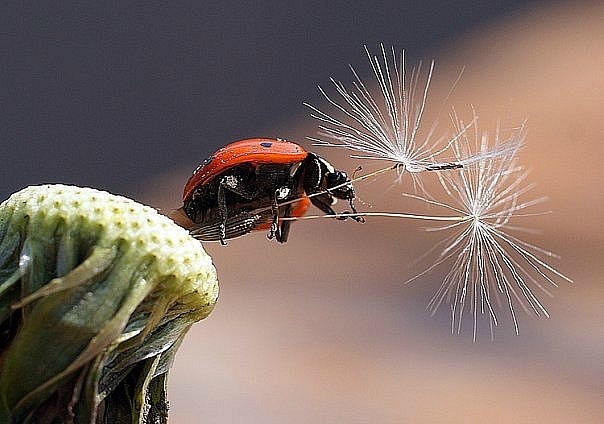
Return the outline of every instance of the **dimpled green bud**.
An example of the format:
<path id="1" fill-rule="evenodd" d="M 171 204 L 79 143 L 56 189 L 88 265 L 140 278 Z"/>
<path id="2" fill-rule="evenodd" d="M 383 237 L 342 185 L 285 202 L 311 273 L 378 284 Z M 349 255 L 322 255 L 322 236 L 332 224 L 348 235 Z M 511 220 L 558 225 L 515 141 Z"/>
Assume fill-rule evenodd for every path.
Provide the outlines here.
<path id="1" fill-rule="evenodd" d="M 188 329 L 211 312 L 218 297 L 218 285 L 214 266 L 200 244 L 183 229 L 151 208 L 122 197 L 93 189 L 61 185 L 41 185 L 27 188 L 14 194 L 0 205 L 0 423 L 54 422 L 95 423 L 161 423 L 167 421 L 166 381 L 168 371 L 176 351 Z"/>

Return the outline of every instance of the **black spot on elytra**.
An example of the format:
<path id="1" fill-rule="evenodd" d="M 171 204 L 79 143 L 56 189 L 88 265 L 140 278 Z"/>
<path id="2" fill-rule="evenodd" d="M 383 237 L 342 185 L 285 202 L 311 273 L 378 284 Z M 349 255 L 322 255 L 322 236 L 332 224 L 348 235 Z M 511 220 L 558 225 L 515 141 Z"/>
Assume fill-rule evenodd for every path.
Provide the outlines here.
<path id="1" fill-rule="evenodd" d="M 273 143 L 271 142 L 261 142 L 260 145 L 265 148 L 269 148 L 271 147 Z"/>

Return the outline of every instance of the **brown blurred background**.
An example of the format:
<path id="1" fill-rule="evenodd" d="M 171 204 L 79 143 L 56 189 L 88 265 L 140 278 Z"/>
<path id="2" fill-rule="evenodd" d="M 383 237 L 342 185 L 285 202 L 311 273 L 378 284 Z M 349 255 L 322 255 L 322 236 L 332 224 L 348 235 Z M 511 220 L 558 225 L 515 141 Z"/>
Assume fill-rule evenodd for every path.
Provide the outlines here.
<path id="1" fill-rule="evenodd" d="M 345 65 L 350 62 L 365 76 L 369 71 L 360 46 L 363 41 L 376 48 L 379 41 L 407 49 L 413 57 L 436 58 L 437 64 L 431 97 L 434 113 L 463 66 L 463 78 L 449 102 L 466 118 L 475 104 L 482 128 L 494 128 L 498 120 L 510 127 L 528 119 L 528 141 L 520 159 L 533 170 L 529 179 L 537 184 L 534 196 L 548 195 L 549 201 L 538 208 L 554 213 L 526 221 L 544 233 L 524 237 L 561 255 L 550 263 L 576 281 L 573 285 L 562 283 L 545 302 L 553 318 L 539 320 L 521 314 L 519 337 L 505 318 L 492 343 L 486 332 L 473 345 L 469 325 L 462 335 L 450 336 L 447 310 L 431 317 L 423 309 L 445 272 L 444 268 L 405 287 L 402 283 L 423 268 L 414 262 L 438 239 L 413 222 L 372 219 L 364 225 L 328 221 L 295 223 L 287 245 L 268 242 L 263 233 L 232 241 L 228 247 L 207 244 L 219 272 L 222 293 L 214 314 L 194 327 L 182 347 L 171 374 L 172 422 L 355 423 L 443 422 L 599 423 L 604 421 L 604 257 L 604 235 L 599 222 L 603 210 L 604 100 L 604 5 L 597 2 L 480 4 L 429 2 L 425 5 L 343 6 L 254 7 L 190 8 L 181 4 L 170 10 L 115 11 L 110 9 L 53 11 L 25 10 L 17 32 L 16 65 L 7 75 L 25 75 L 26 88 L 9 84 L 5 131 L 5 161 L 15 168 L 2 177 L 3 197 L 29 183 L 60 181 L 95 186 L 126 194 L 166 210 L 178 205 L 182 184 L 200 159 L 228 141 L 251 136 L 281 136 L 298 140 L 316 134 L 315 124 L 298 104 L 304 99 L 320 105 L 314 84 L 326 85 L 329 74 L 347 83 L 352 78 Z M 416 206 L 399 196 L 388 178 L 358 185 L 359 197 L 379 207 L 409 211 Z M 336 150 L 315 149 L 341 168 L 352 170 L 359 164 Z M 100 25 L 96 37 L 86 29 L 90 21 Z"/>

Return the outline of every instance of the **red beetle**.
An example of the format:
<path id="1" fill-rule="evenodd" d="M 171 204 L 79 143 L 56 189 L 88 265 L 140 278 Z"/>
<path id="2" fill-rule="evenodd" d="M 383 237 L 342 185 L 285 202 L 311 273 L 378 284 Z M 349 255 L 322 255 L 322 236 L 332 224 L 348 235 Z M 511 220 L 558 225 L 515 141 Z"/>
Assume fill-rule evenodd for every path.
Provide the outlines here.
<path id="1" fill-rule="evenodd" d="M 291 221 L 285 219 L 279 224 L 279 218 L 303 216 L 311 203 L 327 214 L 336 215 L 332 207 L 337 198 L 347 200 L 353 213 L 357 213 L 353 203 L 355 196 L 354 188 L 345 172 L 337 170 L 328 162 L 314 153 L 308 152 L 296 143 L 280 139 L 253 138 L 234 142 L 220 149 L 200 164 L 186 184 L 183 196 L 183 207 L 176 212 L 186 215 L 186 219 L 175 219 L 189 230 L 194 237 L 204 241 L 219 241 L 226 245 L 225 240 L 244 235 L 254 230 L 269 230 L 268 237 L 283 243 L 287 241 Z M 363 222 L 362 217 L 352 216 L 356 221 Z"/>

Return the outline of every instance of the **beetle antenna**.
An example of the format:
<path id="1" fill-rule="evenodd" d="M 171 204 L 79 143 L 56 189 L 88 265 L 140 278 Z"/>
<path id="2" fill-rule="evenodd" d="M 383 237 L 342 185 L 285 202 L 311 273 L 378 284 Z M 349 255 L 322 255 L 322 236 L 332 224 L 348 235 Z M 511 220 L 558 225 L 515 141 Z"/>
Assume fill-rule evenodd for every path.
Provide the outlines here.
<path id="1" fill-rule="evenodd" d="M 355 179 L 357 174 L 361 171 L 362 171 L 362 165 L 360 165 L 353 171 L 352 176 L 353 181 Z"/>

